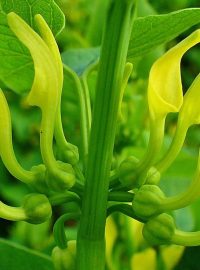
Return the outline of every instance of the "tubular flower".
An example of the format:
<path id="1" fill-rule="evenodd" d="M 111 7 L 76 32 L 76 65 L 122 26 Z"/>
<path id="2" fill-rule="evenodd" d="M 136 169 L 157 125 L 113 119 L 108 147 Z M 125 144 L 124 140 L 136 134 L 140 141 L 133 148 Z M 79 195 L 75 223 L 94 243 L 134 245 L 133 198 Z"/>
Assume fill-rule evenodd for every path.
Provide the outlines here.
<path id="1" fill-rule="evenodd" d="M 190 126 L 197 124 L 200 124 L 200 112 L 199 108 L 200 98 L 200 75 L 198 75 L 184 96 L 182 105 L 179 114 L 177 126 L 175 134 L 171 145 L 169 149 L 165 155 L 162 160 L 161 160 L 155 165 L 157 169 L 161 172 L 168 168 L 174 160 L 180 151 L 182 147 L 188 130 Z"/>
<path id="2" fill-rule="evenodd" d="M 57 180 L 58 184 L 62 182 L 61 187 L 69 188 L 75 183 L 75 176 L 70 172 L 61 170 L 54 156 L 52 145 L 56 119 L 60 102 L 62 83 L 62 75 L 60 59 L 55 42 L 55 41 L 50 34 L 50 30 L 45 22 L 40 15 L 36 15 L 35 20 L 44 40 L 22 19 L 15 13 L 12 12 L 7 15 L 9 25 L 11 29 L 22 43 L 29 49 L 34 63 L 35 75 L 32 87 L 27 99 L 28 103 L 32 106 L 37 106 L 41 109 L 42 113 L 40 136 L 40 145 L 43 161 L 48 171 L 53 176 L 51 177 Z"/>
<path id="3" fill-rule="evenodd" d="M 58 47 L 53 35 L 50 29 L 44 19 L 40 14 L 35 15 L 35 20 L 40 32 L 41 36 L 50 50 L 54 59 L 59 85 L 58 89 L 57 89 L 59 93 L 59 100 L 55 121 L 55 131 L 54 129 L 55 137 L 56 141 L 59 147 L 64 153 L 64 155 L 66 159 L 67 160 L 73 164 L 78 162 L 79 156 L 77 147 L 67 142 L 65 138 L 62 126 L 61 113 L 61 98 L 63 83 L 63 66 Z"/>
<path id="4" fill-rule="evenodd" d="M 142 184 L 146 181 L 148 171 L 151 166 L 155 164 L 155 160 L 159 152 L 162 145 L 164 134 L 165 119 L 168 113 L 175 112 L 179 112 L 183 103 L 182 83 L 181 80 L 180 64 L 182 56 L 193 46 L 200 42 L 200 30 L 197 30 L 181 42 L 171 49 L 156 61 L 153 65 L 151 69 L 149 77 L 148 90 L 148 99 L 150 118 L 150 137 L 148 147 L 145 155 L 139 164 L 137 171 L 137 175 L 140 175 L 139 183 Z"/>
<path id="5" fill-rule="evenodd" d="M 150 114 L 153 119 L 160 117 L 158 116 L 164 117 L 171 112 L 178 112 L 182 106 L 183 100 L 182 86 L 181 79 L 180 64 L 182 56 L 193 46 L 200 42 L 200 30 L 197 30 L 185 39 L 170 50 L 155 62 L 151 69 L 149 78 L 148 95 L 148 99 Z"/>

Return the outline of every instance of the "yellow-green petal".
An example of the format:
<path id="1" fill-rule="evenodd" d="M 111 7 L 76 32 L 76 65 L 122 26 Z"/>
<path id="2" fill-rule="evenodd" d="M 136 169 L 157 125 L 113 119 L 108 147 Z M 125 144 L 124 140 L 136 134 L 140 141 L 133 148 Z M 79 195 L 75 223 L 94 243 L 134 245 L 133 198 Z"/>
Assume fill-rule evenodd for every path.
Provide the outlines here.
<path id="1" fill-rule="evenodd" d="M 55 160 L 52 148 L 53 135 L 55 120 L 55 115 L 57 110 L 59 93 L 58 88 L 57 72 L 54 64 L 54 60 L 51 54 L 50 50 L 46 44 L 38 34 L 22 19 L 15 13 L 12 12 L 7 15 L 8 19 L 8 23 L 11 29 L 19 39 L 29 50 L 33 59 L 34 63 L 35 76 L 31 91 L 30 92 L 27 99 L 29 104 L 37 106 L 42 110 L 42 116 L 40 136 L 40 142 L 42 157 L 45 164 L 48 168 L 54 165 Z"/>
<path id="2" fill-rule="evenodd" d="M 35 179 L 35 175 L 32 171 L 24 170 L 18 162 L 15 155 L 13 147 L 12 139 L 12 135 L 11 118 L 9 107 L 6 99 L 4 95 L 2 90 L 0 88 L 0 156 L 4 164 L 10 173 L 15 177 L 21 181 L 26 183 L 30 183 L 34 181 Z"/>
<path id="3" fill-rule="evenodd" d="M 182 107 L 181 108 L 179 116 L 181 120 L 181 122 L 188 127 L 195 124 L 200 124 L 200 73 L 193 82 L 192 84 L 184 96 L 183 103 Z"/>
<path id="4" fill-rule="evenodd" d="M 40 32 L 41 36 L 43 40 L 46 44 L 51 52 L 51 54 L 54 59 L 54 64 L 56 68 L 57 73 L 57 77 L 59 84 L 59 86 L 57 90 L 59 91 L 59 98 L 61 98 L 62 87 L 63 83 L 63 67 L 61 57 L 59 51 L 58 46 L 52 33 L 48 25 L 44 19 L 40 14 L 36 14 L 34 18 Z"/>
<path id="5" fill-rule="evenodd" d="M 73 163 L 73 164 L 78 162 L 79 157 L 78 153 L 78 149 L 73 145 L 67 142 L 66 138 L 65 137 L 62 124 L 61 113 L 61 99 L 63 84 L 63 65 L 58 46 L 52 33 L 48 25 L 44 19 L 40 14 L 36 14 L 38 15 L 35 15 L 35 20 L 36 24 L 38 27 L 41 36 L 44 41 L 49 48 L 54 59 L 54 61 L 57 73 L 58 85 L 58 95 L 59 93 L 58 100 L 59 98 L 58 106 L 55 119 L 55 124 L 54 135 L 58 146 L 62 151 L 66 160 Z"/>
<path id="6" fill-rule="evenodd" d="M 26 22 L 13 12 L 10 12 L 7 16 L 9 26 L 21 42 L 28 48 L 30 52 L 34 62 L 34 66 L 35 74 L 33 85 L 28 97 L 28 102 L 32 105 L 38 106 L 42 109 L 47 106 L 51 104 L 51 107 L 53 111 L 57 108 L 58 100 L 58 84 L 57 73 L 53 58 L 50 50 L 46 44 L 42 39 Z"/>
<path id="7" fill-rule="evenodd" d="M 177 112 L 180 110 L 183 100 L 182 87 L 180 67 L 181 58 L 188 49 L 200 42 L 200 30 L 197 30 L 189 36 L 170 50 L 155 62 L 151 69 L 150 73 L 148 91 L 148 98 L 150 113 L 152 118 L 156 118 L 159 116 L 165 117 L 168 113 L 173 112 Z"/>
<path id="8" fill-rule="evenodd" d="M 41 37 L 22 19 L 15 13 L 12 12 L 8 14 L 8 23 L 11 29 L 19 39 L 29 50 L 33 59 L 35 72 L 34 82 L 33 83 L 32 88 L 27 98 L 30 105 L 34 105 L 40 107 L 42 114 L 40 137 L 40 147 L 43 161 L 48 171 L 55 176 L 55 181 L 59 179 L 61 183 L 66 183 L 68 178 L 68 173 L 58 168 L 56 160 L 54 156 L 52 144 L 53 144 L 53 139 L 56 116 L 60 100 L 62 74 L 59 78 L 58 73 L 56 56 L 52 52 L 55 44 L 49 47 Z M 69 183 L 67 183 L 66 188 L 69 188 Z M 73 183 L 74 182 L 70 182 L 72 187 Z"/>

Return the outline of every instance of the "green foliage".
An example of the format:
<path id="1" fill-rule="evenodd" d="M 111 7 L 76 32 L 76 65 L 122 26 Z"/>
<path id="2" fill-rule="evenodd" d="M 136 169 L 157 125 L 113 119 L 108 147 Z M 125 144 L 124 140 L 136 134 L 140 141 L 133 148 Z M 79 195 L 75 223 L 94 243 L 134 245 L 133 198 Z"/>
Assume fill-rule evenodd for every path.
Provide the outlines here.
<path id="1" fill-rule="evenodd" d="M 53 270 L 53 265 L 51 259 L 47 256 L 35 251 L 29 249 L 9 241 L 3 240 L 5 239 L 0 239 L 0 265 L 2 270 L 14 270 L 18 269 L 21 270 L 25 270 L 29 269 L 34 270 L 40 269 L 41 270 Z"/>
<path id="2" fill-rule="evenodd" d="M 173 39 L 192 26 L 200 22 L 200 9 L 196 8 L 197 9 L 189 9 L 181 10 L 171 13 L 163 15 L 153 15 L 136 19 L 133 26 L 131 38 L 129 46 L 128 57 L 129 61 L 136 57 L 141 56 L 151 51 L 158 46 L 167 42 Z"/>
<path id="3" fill-rule="evenodd" d="M 53 208 L 53 215 L 51 220 L 37 226 L 23 222 L 12 224 L 2 220 L 0 227 L 3 236 L 36 250 L 40 250 L 44 254 L 50 254 L 54 247 L 55 267 L 49 257 L 0 239 L 0 269 L 23 270 L 31 268 L 44 270 L 65 269 L 68 262 L 74 266 L 74 253 L 66 255 L 67 251 L 58 249 L 53 241 L 52 232 L 52 225 L 62 214 L 78 211 L 83 192 L 82 187 L 86 173 L 86 163 L 88 156 L 84 156 L 82 144 L 82 117 L 84 113 L 82 106 L 86 99 L 84 85 L 88 86 L 92 108 L 94 108 L 101 47 L 100 41 L 102 37 L 103 23 L 105 19 L 106 7 L 110 1 L 92 0 L 83 1 L 79 0 L 40 0 L 20 0 L 6 1 L 0 0 L 1 5 L 0 20 L 0 35 L 2 36 L 0 44 L 0 84 L 3 90 L 11 90 L 17 92 L 4 91 L 11 111 L 14 147 L 19 162 L 25 168 L 30 168 L 34 165 L 42 163 L 39 151 L 40 113 L 36 110 L 28 108 L 26 102 L 20 96 L 29 92 L 31 87 L 34 75 L 33 62 L 28 50 L 23 46 L 9 29 L 7 23 L 6 14 L 13 10 L 24 19 L 37 31 L 33 18 L 35 14 L 40 13 L 48 23 L 55 37 L 59 34 L 64 25 L 63 11 L 66 16 L 67 26 L 57 40 L 60 50 L 64 67 L 64 82 L 61 105 L 64 132 L 69 142 L 78 146 L 80 157 L 77 167 L 58 162 L 60 169 L 69 173 L 71 184 L 82 184 L 73 186 L 69 193 L 63 192 L 66 186 L 58 181 L 54 181 L 56 177 L 49 172 L 44 171 L 47 181 L 43 182 L 42 190 L 47 196 Z M 135 65 L 124 93 L 118 118 L 114 152 L 112 163 L 111 179 L 114 178 L 108 198 L 107 216 L 112 213 L 113 227 L 111 224 L 107 240 L 110 250 L 107 256 L 107 270 L 126 270 L 137 269 L 134 263 L 135 259 L 149 248 L 148 244 L 141 238 L 139 231 L 135 229 L 135 219 L 146 222 L 144 229 L 147 239 L 154 245 L 168 243 L 172 232 L 172 217 L 165 214 L 152 218 L 165 195 L 170 197 L 186 190 L 190 183 L 195 170 L 197 151 L 199 144 L 199 127 L 193 127 L 189 131 L 182 151 L 170 168 L 162 175 L 159 187 L 155 186 L 160 178 L 160 173 L 152 166 L 147 173 L 150 177 L 142 188 L 126 191 L 136 177 L 133 170 L 141 159 L 147 147 L 149 137 L 148 114 L 146 95 L 147 82 L 151 66 L 156 59 L 164 53 L 166 44 L 200 22 L 200 8 L 190 8 L 183 10 L 176 10 L 200 5 L 194 1 L 184 0 L 174 0 L 172 4 L 165 1 L 155 1 L 141 0 L 138 4 L 138 16 L 135 20 L 132 31 L 127 60 Z M 11 205 L 20 205 L 23 197 L 28 193 L 36 192 L 34 186 L 27 186 L 17 183 L 13 177 L 7 173 L 0 162 L 0 193 L 2 200 Z M 179 210 L 174 211 L 173 215 L 177 228 L 189 231 L 200 229 L 199 206 L 200 201 L 196 201 L 192 206 Z M 200 68 L 199 54 L 197 46 L 183 60 L 183 81 L 191 82 Z M 106 158 L 102 158 L 101 163 L 109 157 L 105 144 L 100 148 L 102 124 L 107 112 L 106 107 L 112 97 L 108 95 L 110 88 L 101 87 L 104 102 L 99 98 L 98 102 L 102 102 L 102 110 L 97 124 L 100 128 L 98 135 L 100 139 L 90 147 L 104 151 Z M 168 150 L 176 125 L 176 116 L 170 114 L 167 119 L 163 149 L 160 156 Z M 68 221 L 63 224 L 62 232 L 71 240 L 77 238 L 78 224 Z M 94 190 L 89 197 L 88 204 L 94 208 L 94 217 L 98 216 L 97 227 L 101 226 L 102 218 L 98 214 L 98 209 L 91 202 L 91 197 L 102 210 L 102 192 L 98 200 L 97 195 Z M 151 250 L 154 254 L 154 269 L 159 269 L 159 259 L 163 270 L 168 267 L 160 252 L 166 248 L 156 248 Z M 111 64 L 110 60 L 105 63 L 103 80 L 107 76 L 106 83 L 111 83 L 112 72 L 108 73 L 107 69 Z M 62 151 L 54 142 L 55 159 L 65 161 Z M 116 39 L 106 52 L 106 59 L 113 55 L 116 48 L 115 44 L 119 44 Z M 88 223 L 88 215 L 83 218 L 88 226 L 87 234 L 90 229 L 99 237 L 100 233 L 94 230 L 93 221 Z M 88 174 L 98 171 L 98 158 L 94 158 L 92 169 L 88 170 Z M 40 208 L 31 209 L 35 202 L 29 204 L 30 214 L 34 214 L 34 209 L 40 212 Z M 92 244 L 88 249 L 92 253 L 95 249 L 94 240 Z M 107 143 L 114 128 L 108 129 Z M 145 260 L 149 268 L 149 256 L 144 254 Z M 156 15 L 158 10 L 164 11 L 168 14 Z M 113 24 L 113 30 L 119 22 L 117 17 Z M 130 202 L 133 197 L 133 208 L 124 202 Z M 78 93 L 77 86 L 77 80 L 81 86 Z M 71 69 L 71 75 L 66 70 L 66 66 Z M 117 83 L 112 93 L 118 90 Z M 56 3 L 60 4 L 62 11 L 58 8 Z M 100 190 L 99 186 L 95 185 L 95 190 Z M 114 30 L 109 32 L 108 40 Z M 98 256 L 101 262 L 104 256 Z M 94 186 L 95 177 L 91 178 Z M 100 177 L 103 184 L 105 177 Z M 182 262 L 180 269 L 185 269 Z M 91 129 L 87 125 L 89 135 Z M 196 250 L 189 256 L 192 258 Z M 194 261 L 193 270 L 197 266 Z M 99 245 L 102 252 L 104 247 Z M 159 218 L 163 215 L 168 218 Z M 50 212 L 50 207 L 46 205 Z M 117 211 L 122 213 L 113 213 Z"/>

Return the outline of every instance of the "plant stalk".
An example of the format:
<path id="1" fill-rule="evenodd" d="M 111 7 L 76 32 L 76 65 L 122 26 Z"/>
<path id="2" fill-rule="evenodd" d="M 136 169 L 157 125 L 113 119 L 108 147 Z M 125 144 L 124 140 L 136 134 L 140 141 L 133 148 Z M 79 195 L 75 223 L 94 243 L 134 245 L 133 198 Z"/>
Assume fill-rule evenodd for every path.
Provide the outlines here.
<path id="1" fill-rule="evenodd" d="M 88 159 L 86 169 L 86 180 L 83 198 L 82 212 L 77 241 L 77 270 L 103 270 L 105 267 L 105 228 L 107 205 L 108 195 L 109 179 L 114 143 L 120 100 L 120 95 L 127 54 L 134 14 L 134 0 L 116 0 L 111 2 L 110 6 L 108 10 L 103 40 L 97 81 L 96 94 L 94 105 L 93 118 L 90 137 Z"/>

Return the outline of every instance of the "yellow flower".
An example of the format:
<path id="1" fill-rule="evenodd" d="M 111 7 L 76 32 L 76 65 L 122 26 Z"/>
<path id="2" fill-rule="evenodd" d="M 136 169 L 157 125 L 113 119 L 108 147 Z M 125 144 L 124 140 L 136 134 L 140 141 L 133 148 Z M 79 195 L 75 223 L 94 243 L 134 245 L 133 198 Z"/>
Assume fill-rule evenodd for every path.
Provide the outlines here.
<path id="1" fill-rule="evenodd" d="M 160 116 L 165 117 L 168 113 L 173 112 L 177 112 L 180 110 L 183 100 L 182 86 L 181 79 L 180 65 L 181 59 L 188 49 L 200 42 L 200 30 L 197 30 L 189 36 L 170 50 L 155 62 L 151 69 L 149 79 L 148 94 L 148 98 L 150 114 L 152 118 L 156 118 Z"/>
<path id="2" fill-rule="evenodd" d="M 200 73 L 193 82 L 192 84 L 184 96 L 183 103 L 183 104 L 180 111 L 179 117 L 181 122 L 183 122 L 184 125 L 188 127 L 195 124 L 200 124 L 200 80 Z"/>
<path id="3" fill-rule="evenodd" d="M 148 100 L 150 116 L 150 137 L 148 147 L 145 155 L 141 161 L 140 161 L 138 170 L 137 171 L 137 175 L 141 174 L 139 182 L 141 186 L 146 180 L 149 168 L 155 164 L 155 160 L 161 148 L 163 140 L 164 134 L 165 119 L 168 113 L 175 112 L 179 112 L 181 107 L 183 103 L 183 98 L 181 77 L 180 64 L 182 56 L 193 46 L 200 42 L 200 30 L 197 30 L 181 42 L 175 46 L 167 52 L 154 63 L 151 69 L 149 77 L 148 92 Z"/>
<path id="4" fill-rule="evenodd" d="M 56 189 L 70 188 L 75 183 L 75 178 L 72 172 L 72 168 L 67 169 L 70 166 L 61 166 L 56 160 L 54 156 L 52 144 L 53 144 L 53 138 L 56 120 L 59 110 L 62 86 L 63 81 L 62 64 L 57 45 L 52 33 L 44 19 L 39 15 L 35 15 L 35 22 L 39 29 L 41 36 L 34 31 L 26 22 L 13 12 L 10 12 L 7 16 L 9 26 L 21 42 L 28 48 L 33 59 L 34 65 L 35 75 L 32 87 L 27 99 L 29 104 L 33 106 L 37 106 L 42 110 L 42 115 L 40 137 L 40 145 L 43 161 L 48 171 L 49 181 L 54 181 L 53 186 L 51 182 L 48 184 Z M 55 186 L 55 178 L 58 184 L 59 185 Z"/>

